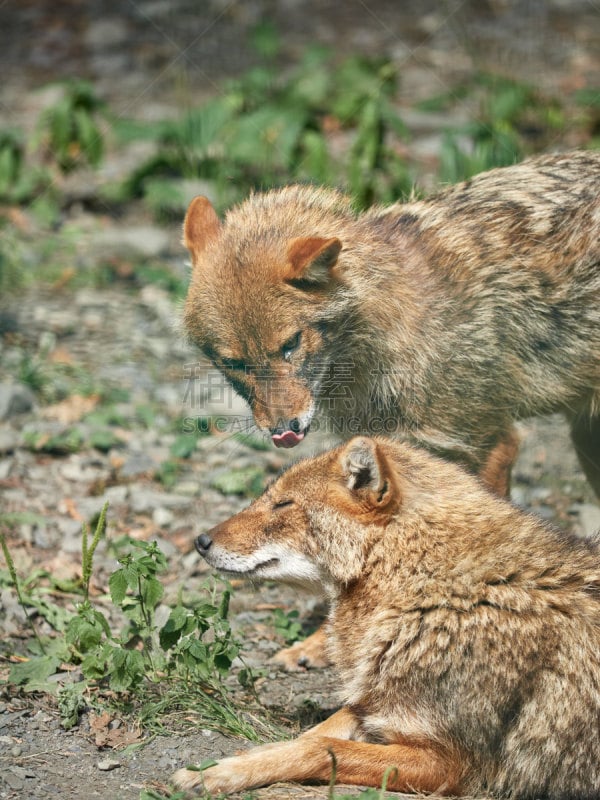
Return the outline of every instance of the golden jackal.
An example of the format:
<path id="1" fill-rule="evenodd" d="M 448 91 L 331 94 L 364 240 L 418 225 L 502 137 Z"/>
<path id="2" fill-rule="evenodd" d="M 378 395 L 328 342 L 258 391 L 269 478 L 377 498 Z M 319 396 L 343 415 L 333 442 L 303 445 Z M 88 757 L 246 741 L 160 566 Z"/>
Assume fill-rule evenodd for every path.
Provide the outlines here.
<path id="1" fill-rule="evenodd" d="M 520 799 L 580 800 L 600 797 L 600 540 L 581 540 L 551 529 L 482 488 L 479 482 L 455 465 L 398 441 L 357 437 L 341 447 L 291 467 L 249 508 L 197 538 L 197 547 L 212 567 L 233 575 L 288 581 L 323 590 L 331 597 L 330 651 L 339 674 L 343 709 L 294 741 L 265 745 L 201 771 L 179 770 L 174 779 L 181 788 L 203 787 L 212 792 L 233 792 L 284 780 L 330 780 L 335 760 L 337 781 L 378 787 L 386 775 L 388 789 L 458 795 L 483 793 Z"/>
<path id="2" fill-rule="evenodd" d="M 484 173 L 428 199 L 355 214 L 348 199 L 335 191 L 299 185 L 250 196 L 220 223 L 210 203 L 202 196 L 191 202 L 183 232 L 195 266 L 184 313 L 188 333 L 251 406 L 258 427 L 270 431 L 274 444 L 291 448 L 305 438 L 318 407 L 343 439 L 360 432 L 406 433 L 436 453 L 460 462 L 500 493 L 507 492 L 510 466 L 516 454 L 513 421 L 560 410 L 567 415 L 581 463 L 596 492 L 600 495 L 600 153 L 578 152 L 534 158 L 517 165 Z"/>

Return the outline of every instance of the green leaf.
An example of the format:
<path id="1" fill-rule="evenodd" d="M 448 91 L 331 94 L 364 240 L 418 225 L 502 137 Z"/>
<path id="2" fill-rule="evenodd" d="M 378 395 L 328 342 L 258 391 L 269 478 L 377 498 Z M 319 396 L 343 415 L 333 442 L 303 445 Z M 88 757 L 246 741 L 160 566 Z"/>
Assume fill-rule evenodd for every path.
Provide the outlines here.
<path id="1" fill-rule="evenodd" d="M 155 578 L 149 577 L 144 580 L 142 584 L 141 594 L 145 605 L 148 609 L 153 609 L 157 606 L 164 594 L 164 588 L 161 582 Z"/>
<path id="2" fill-rule="evenodd" d="M 159 631 L 159 643 L 163 650 L 169 650 L 179 640 L 186 625 L 190 619 L 193 619 L 186 609 L 181 606 L 177 606 L 171 611 L 170 615 L 165 624 Z"/>
<path id="3" fill-rule="evenodd" d="M 109 588 L 112 601 L 117 605 L 121 604 L 125 598 L 128 586 L 128 577 L 125 568 L 122 568 L 115 571 L 109 578 Z"/>
<path id="4" fill-rule="evenodd" d="M 27 686 L 33 684 L 45 683 L 49 677 L 55 673 L 60 665 L 60 659 L 54 656 L 39 656 L 24 662 L 11 665 L 8 679 L 9 683 L 19 686 Z"/>
<path id="5" fill-rule="evenodd" d="M 187 459 L 195 452 L 197 444 L 197 437 L 190 434 L 182 434 L 177 436 L 170 448 L 170 453 L 173 458 L 182 458 Z"/>
<path id="6" fill-rule="evenodd" d="M 115 649 L 111 646 L 107 644 L 104 648 L 91 652 L 85 656 L 81 663 L 81 670 L 86 679 L 95 680 L 102 679 L 106 674 L 106 666 L 110 650 Z"/>
<path id="7" fill-rule="evenodd" d="M 258 53 L 266 59 L 273 59 L 279 52 L 281 45 L 281 40 L 276 28 L 268 19 L 259 23 L 252 33 L 251 38 L 252 44 Z"/>
<path id="8" fill-rule="evenodd" d="M 186 768 L 191 771 L 202 771 L 214 766 L 215 766 L 219 763 L 213 759 L 205 759 L 198 765 L 187 765 Z"/>
<path id="9" fill-rule="evenodd" d="M 233 469 L 214 476 L 210 485 L 225 494 L 233 494 L 251 497 L 260 495 L 264 487 L 265 474 L 263 469 L 258 467 L 248 467 L 239 469 Z"/>
<path id="10" fill-rule="evenodd" d="M 145 672 L 145 664 L 143 654 L 136 650 L 131 650 L 115 649 L 113 653 L 112 663 L 109 664 L 109 669 L 110 675 L 109 682 L 110 688 L 114 691 L 124 691 L 138 684 L 143 677 Z"/>
<path id="11" fill-rule="evenodd" d="M 108 428 L 92 430 L 89 437 L 89 444 L 96 449 L 102 452 L 108 452 L 110 449 L 124 445 L 124 441 Z"/>
<path id="12" fill-rule="evenodd" d="M 70 685 L 64 687 L 59 691 L 58 698 L 58 706 L 61 718 L 61 725 L 64 730 L 69 730 L 78 724 L 80 714 L 84 709 L 86 705 L 85 701 L 82 696 L 83 685 Z"/>

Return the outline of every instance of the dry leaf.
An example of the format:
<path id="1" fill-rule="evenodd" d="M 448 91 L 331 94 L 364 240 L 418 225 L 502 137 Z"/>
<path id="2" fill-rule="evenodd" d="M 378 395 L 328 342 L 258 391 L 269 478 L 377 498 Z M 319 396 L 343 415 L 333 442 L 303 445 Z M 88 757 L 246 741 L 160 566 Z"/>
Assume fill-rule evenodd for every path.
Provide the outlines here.
<path id="1" fill-rule="evenodd" d="M 85 396 L 74 394 L 57 404 L 47 407 L 43 412 L 44 417 L 54 420 L 66 425 L 74 423 L 78 421 L 93 410 L 98 403 L 100 399 L 98 395 Z"/>
<path id="2" fill-rule="evenodd" d="M 74 361 L 73 357 L 66 347 L 62 346 L 57 346 L 49 355 L 49 362 L 56 364 L 73 365 Z"/>
<path id="3" fill-rule="evenodd" d="M 68 497 L 65 497 L 60 501 L 58 509 L 61 514 L 66 514 L 73 519 L 79 522 L 83 522 L 85 518 L 78 510 L 76 503 L 73 499 Z"/>
<path id="4" fill-rule="evenodd" d="M 65 267 L 56 281 L 52 285 L 52 290 L 60 290 L 64 288 L 77 274 L 77 270 L 73 267 Z"/>
<path id="5" fill-rule="evenodd" d="M 140 729 L 138 728 L 129 729 L 125 726 L 110 728 L 110 724 L 115 718 L 108 712 L 103 712 L 99 714 L 91 713 L 89 717 L 90 727 L 91 731 L 94 735 L 94 740 L 97 747 L 121 748 L 135 743 L 141 741 L 142 737 Z"/>

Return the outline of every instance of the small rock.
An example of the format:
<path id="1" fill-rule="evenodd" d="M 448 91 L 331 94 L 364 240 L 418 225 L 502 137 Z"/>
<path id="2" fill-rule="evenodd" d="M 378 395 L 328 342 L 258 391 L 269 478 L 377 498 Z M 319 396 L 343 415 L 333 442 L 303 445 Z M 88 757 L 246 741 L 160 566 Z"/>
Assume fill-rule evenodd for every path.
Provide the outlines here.
<path id="1" fill-rule="evenodd" d="M 32 543 L 35 547 L 42 549 L 48 549 L 54 546 L 54 543 L 48 535 L 48 530 L 46 525 L 36 525 L 33 530 Z"/>
<path id="2" fill-rule="evenodd" d="M 74 301 L 76 306 L 81 309 L 89 309 L 104 310 L 106 306 L 106 301 L 105 296 L 93 289 L 86 288 L 82 288 L 74 295 Z"/>
<path id="3" fill-rule="evenodd" d="M 104 496 L 105 500 L 109 502 L 110 505 L 121 504 L 125 503 L 127 499 L 129 491 L 129 486 L 112 486 L 105 489 Z"/>
<path id="4" fill-rule="evenodd" d="M 91 331 L 97 331 L 102 329 L 105 324 L 105 316 L 101 312 L 93 311 L 88 311 L 82 316 L 81 321 L 85 328 Z"/>
<path id="5" fill-rule="evenodd" d="M 0 420 L 4 420 L 19 414 L 27 412 L 33 408 L 35 400 L 34 395 L 28 387 L 21 384 L 16 384 L 0 383 Z"/>
<path id="6" fill-rule="evenodd" d="M 199 554 L 194 551 L 192 551 L 184 556 L 182 560 L 183 568 L 185 572 L 192 571 L 192 570 L 196 573 L 208 572 L 209 568 L 206 562 L 200 558 Z"/>
<path id="7" fill-rule="evenodd" d="M 545 505 L 541 505 L 538 507 L 533 507 L 531 510 L 534 514 L 542 519 L 547 521 L 551 521 L 555 519 L 556 514 L 555 509 L 549 506 Z"/>
<path id="8" fill-rule="evenodd" d="M 179 386 L 175 386 L 171 384 L 161 384 L 156 389 L 154 395 L 154 399 L 162 405 L 180 409 L 182 404 L 182 394 Z"/>
<path id="9" fill-rule="evenodd" d="M 149 512 L 161 507 L 168 508 L 185 508 L 189 506 L 191 502 L 190 498 L 181 496 L 177 494 L 168 494 L 134 487 L 131 490 L 130 498 L 131 508 L 134 513 L 140 513 Z"/>
<path id="10" fill-rule="evenodd" d="M 124 43 L 127 39 L 129 35 L 129 29 L 125 18 L 121 18 L 116 16 L 105 16 L 101 19 L 95 20 L 91 19 L 85 28 L 84 39 L 86 46 L 92 50 L 104 50 L 109 42 L 114 46 Z"/>
<path id="11" fill-rule="evenodd" d="M 155 525 L 160 528 L 166 527 L 170 527 L 175 519 L 174 514 L 170 510 L 163 507 L 159 507 L 153 510 L 152 518 Z"/>
<path id="12" fill-rule="evenodd" d="M 590 503 L 584 503 L 575 505 L 578 515 L 578 520 L 581 531 L 584 536 L 588 537 L 600 531 L 600 507 Z"/>
<path id="13" fill-rule="evenodd" d="M 0 454 L 12 453 L 17 448 L 19 441 L 18 435 L 10 428 L 6 426 L 2 426 L 0 429 Z"/>
<path id="14" fill-rule="evenodd" d="M 537 487 L 532 489 L 530 493 L 531 499 L 542 503 L 550 498 L 552 494 L 552 490 L 548 488 L 542 487 Z"/>
<path id="15" fill-rule="evenodd" d="M 8 787 L 14 791 L 19 791 L 23 790 L 24 786 L 24 780 L 20 777 L 15 774 L 11 769 L 7 769 L 3 775 L 3 780 L 8 786 Z"/>
<path id="16" fill-rule="evenodd" d="M 61 515 L 54 520 L 56 526 L 61 536 L 61 540 L 64 544 L 65 539 L 76 539 L 75 551 L 81 548 L 81 537 L 82 523 L 79 521 L 70 517 Z"/>
<path id="17" fill-rule="evenodd" d="M 114 226 L 93 234 L 91 241 L 91 248 L 98 260 L 106 261 L 112 257 L 121 258 L 147 258 L 158 257 L 168 250 L 169 244 L 169 235 L 155 226 L 131 226 L 124 228 Z"/>
<path id="18" fill-rule="evenodd" d="M 178 495 L 195 496 L 199 494 L 201 490 L 201 486 L 198 482 L 190 480 L 185 480 L 187 481 L 182 481 L 176 484 L 173 488 L 174 493 Z"/>
<path id="19" fill-rule="evenodd" d="M 107 758 L 97 762 L 97 768 L 102 771 L 110 771 L 120 767 L 121 763 L 114 759 Z"/>
<path id="20" fill-rule="evenodd" d="M 518 506 L 524 509 L 530 505 L 530 490 L 519 486 L 512 486 L 510 492 L 510 498 L 513 503 Z"/>
<path id="21" fill-rule="evenodd" d="M 154 537 L 156 543 L 165 556 L 169 559 L 176 557 L 178 555 L 178 551 L 175 545 L 169 541 L 159 536 Z"/>
<path id="22" fill-rule="evenodd" d="M 147 454 L 143 452 L 138 452 L 130 455 L 120 469 L 119 473 L 122 478 L 129 478 L 142 476 L 155 471 L 157 466 L 154 460 Z"/>

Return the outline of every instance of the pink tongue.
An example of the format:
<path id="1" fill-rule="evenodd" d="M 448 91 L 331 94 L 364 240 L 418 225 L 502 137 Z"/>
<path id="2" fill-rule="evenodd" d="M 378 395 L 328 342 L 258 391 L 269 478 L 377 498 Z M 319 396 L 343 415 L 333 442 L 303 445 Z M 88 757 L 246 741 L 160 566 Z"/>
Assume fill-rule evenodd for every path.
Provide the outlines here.
<path id="1" fill-rule="evenodd" d="M 273 434 L 272 437 L 273 444 L 277 447 L 284 448 L 292 448 L 301 442 L 304 437 L 305 433 L 296 433 L 290 430 L 288 430 L 281 434 Z"/>

